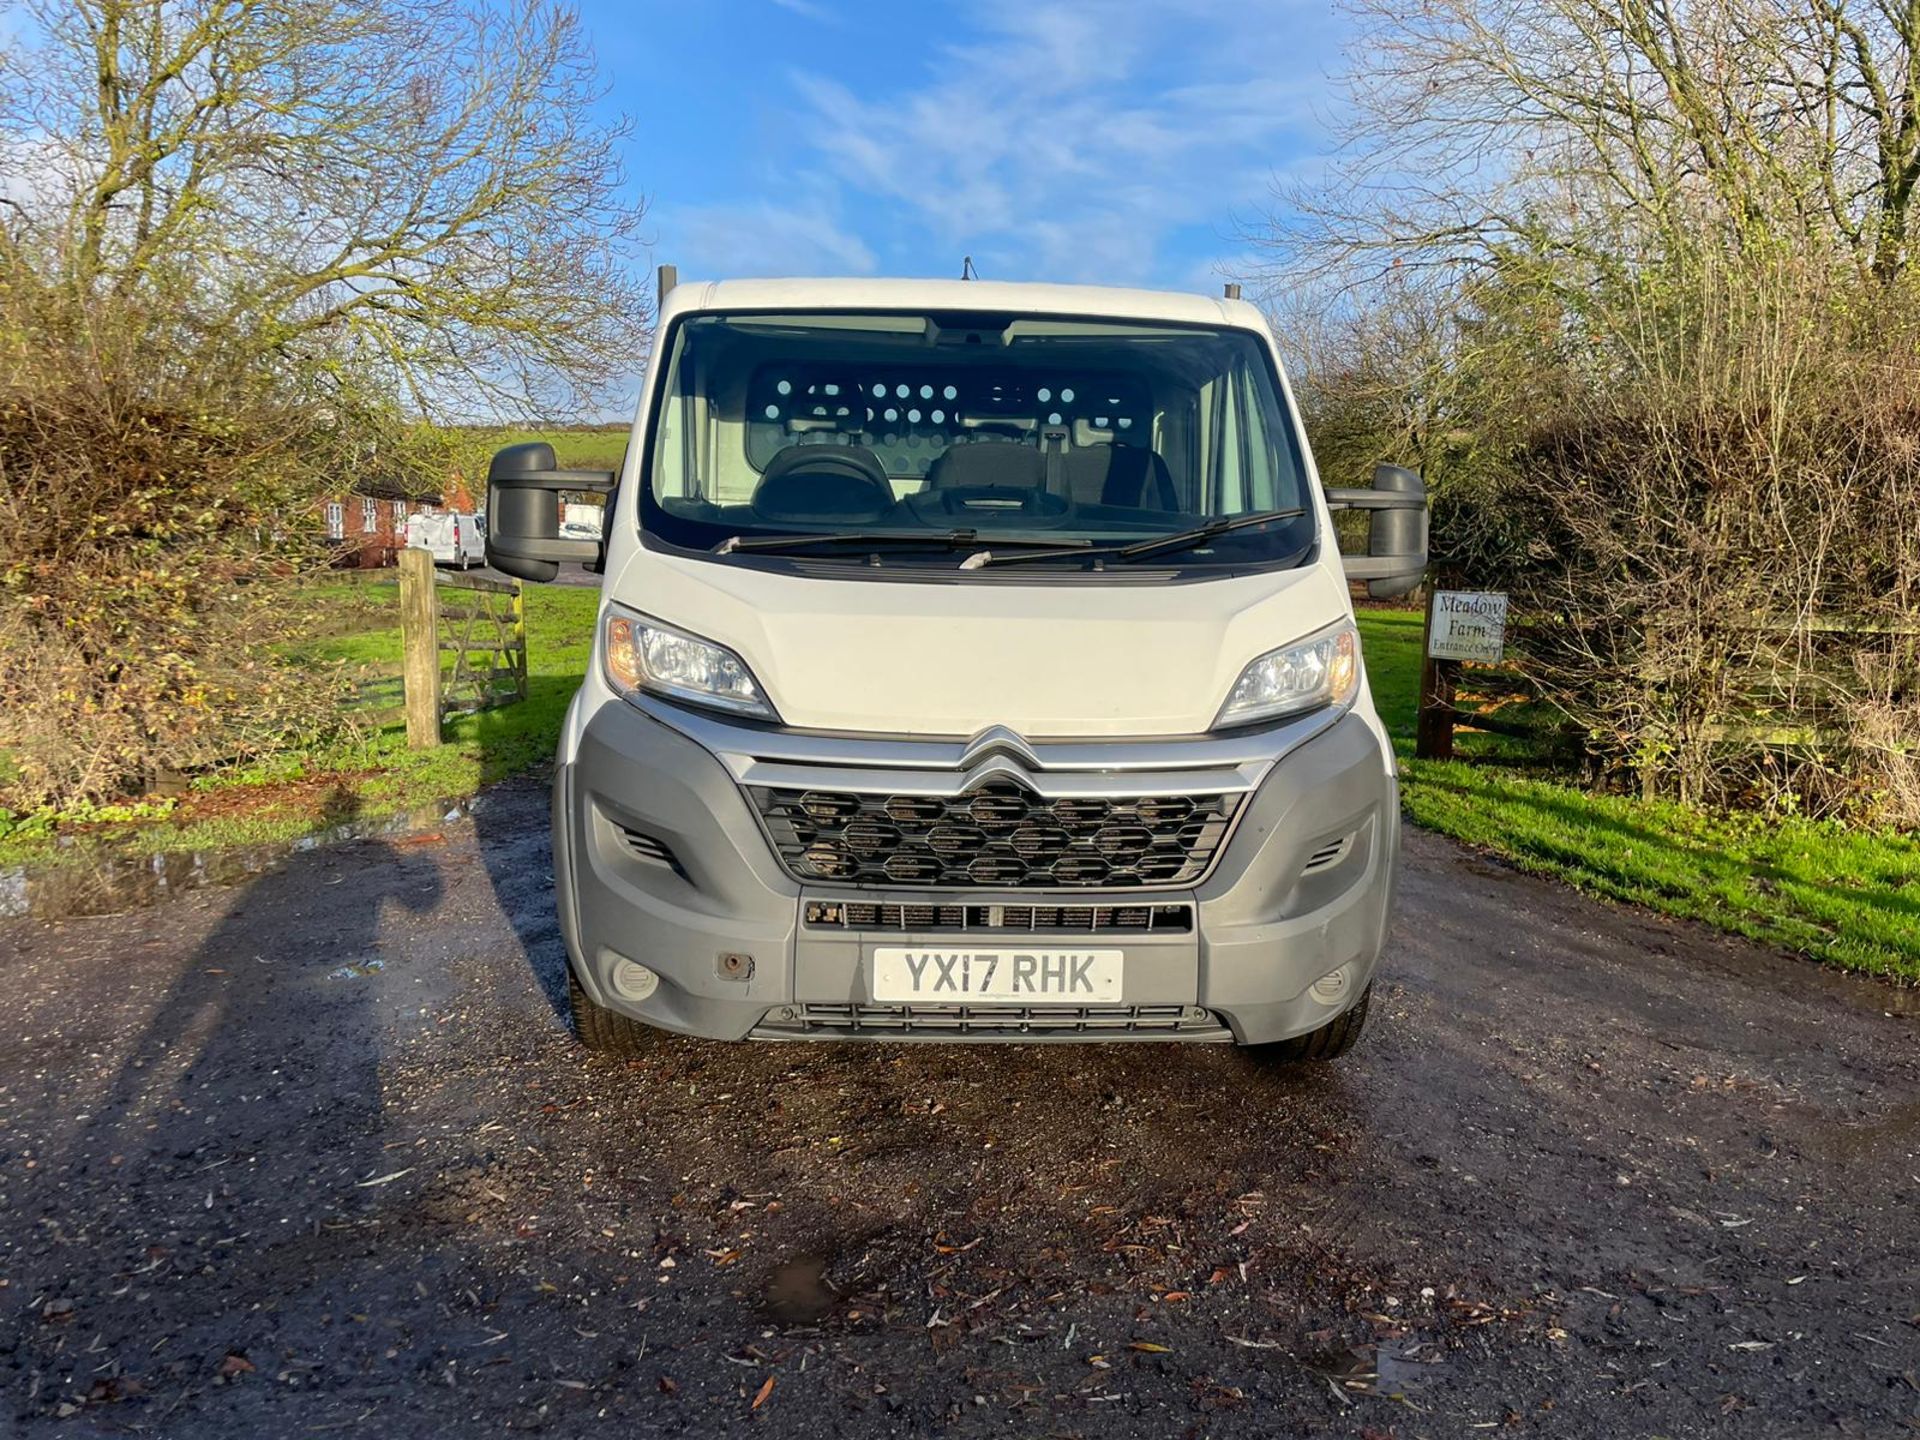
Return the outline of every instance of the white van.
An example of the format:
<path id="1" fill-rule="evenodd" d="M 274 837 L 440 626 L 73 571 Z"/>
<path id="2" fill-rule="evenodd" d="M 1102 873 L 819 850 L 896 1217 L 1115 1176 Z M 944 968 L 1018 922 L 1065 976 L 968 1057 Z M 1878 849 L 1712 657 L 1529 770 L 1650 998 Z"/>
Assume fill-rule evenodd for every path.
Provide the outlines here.
<path id="1" fill-rule="evenodd" d="M 633 1052 L 662 1030 L 727 1039 L 1233 1041 L 1282 1058 L 1332 1058 L 1359 1035 L 1388 922 L 1399 830 L 1393 753 L 1370 697 L 1348 596 L 1350 577 L 1399 594 L 1419 581 L 1426 553 L 1425 496 L 1413 474 L 1383 466 L 1371 490 L 1322 490 L 1265 320 L 1240 300 L 1049 285 L 832 279 L 678 285 L 664 299 L 652 363 L 620 475 L 558 470 L 547 444 L 509 446 L 490 466 L 491 564 L 529 580 L 551 579 L 562 560 L 604 565 L 598 642 L 560 740 L 553 799 L 556 890 L 578 1033 L 592 1047 Z M 610 491 L 602 541 L 560 537 L 562 492 Z M 1342 561 L 1330 511 L 1373 510 L 1370 555 Z"/>
<path id="2" fill-rule="evenodd" d="M 577 538 L 598 541 L 603 537 L 604 529 L 603 523 L 604 513 L 602 505 L 576 502 L 564 502 L 559 532 L 563 538 Z"/>
<path id="3" fill-rule="evenodd" d="M 431 551 L 435 563 L 465 570 L 474 565 L 486 563 L 486 535 L 483 515 L 454 512 L 436 514 L 421 512 L 408 517 L 405 530 L 406 548 L 422 548 Z"/>

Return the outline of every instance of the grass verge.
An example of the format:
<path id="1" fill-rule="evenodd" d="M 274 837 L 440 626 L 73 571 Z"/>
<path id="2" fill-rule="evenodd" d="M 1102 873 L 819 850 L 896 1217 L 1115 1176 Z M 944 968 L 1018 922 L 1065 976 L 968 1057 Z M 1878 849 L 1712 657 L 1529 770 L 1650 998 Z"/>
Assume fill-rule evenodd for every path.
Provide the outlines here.
<path id="1" fill-rule="evenodd" d="M 1920 843 L 1913 836 L 1866 831 L 1804 819 L 1714 814 L 1678 804 L 1596 793 L 1485 764 L 1421 761 L 1411 758 L 1420 665 L 1421 616 L 1412 612 L 1363 611 L 1359 619 L 1374 696 L 1403 760 L 1403 808 L 1416 824 L 1486 848 L 1529 870 L 1563 879 L 1584 890 L 1706 923 L 1850 969 L 1920 981 Z"/>

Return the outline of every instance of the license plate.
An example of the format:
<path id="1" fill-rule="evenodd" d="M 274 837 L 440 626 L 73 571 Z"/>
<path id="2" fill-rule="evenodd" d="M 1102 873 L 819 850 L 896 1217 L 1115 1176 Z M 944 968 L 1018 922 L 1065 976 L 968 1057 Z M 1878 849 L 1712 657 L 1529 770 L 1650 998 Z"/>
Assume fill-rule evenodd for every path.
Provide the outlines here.
<path id="1" fill-rule="evenodd" d="M 1122 950 L 984 950 L 965 948 L 919 948 L 879 947 L 873 951 L 872 998 L 878 1002 L 950 1002 L 1093 1004 L 1116 1003 L 1121 999 Z"/>

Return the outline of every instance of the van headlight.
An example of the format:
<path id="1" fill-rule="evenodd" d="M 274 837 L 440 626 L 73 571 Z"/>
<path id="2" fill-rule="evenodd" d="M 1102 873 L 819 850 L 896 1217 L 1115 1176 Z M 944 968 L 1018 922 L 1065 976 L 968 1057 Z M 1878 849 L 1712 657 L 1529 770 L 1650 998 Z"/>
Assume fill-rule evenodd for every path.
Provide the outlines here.
<path id="1" fill-rule="evenodd" d="M 729 649 L 630 613 L 610 608 L 604 621 L 605 674 L 610 685 L 625 697 L 642 690 L 685 702 L 775 721 L 779 719 L 744 662 Z"/>
<path id="2" fill-rule="evenodd" d="M 1351 621 L 1343 621 L 1311 637 L 1257 657 L 1242 670 L 1215 722 L 1216 729 L 1299 713 L 1331 705 L 1345 706 L 1353 697 L 1359 684 L 1360 654 L 1357 633 Z"/>

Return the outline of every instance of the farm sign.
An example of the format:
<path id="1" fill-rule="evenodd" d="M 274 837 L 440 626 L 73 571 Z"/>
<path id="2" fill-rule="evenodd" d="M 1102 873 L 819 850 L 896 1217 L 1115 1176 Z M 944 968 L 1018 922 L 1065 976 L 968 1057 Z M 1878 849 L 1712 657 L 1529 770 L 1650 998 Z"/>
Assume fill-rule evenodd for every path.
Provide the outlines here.
<path id="1" fill-rule="evenodd" d="M 1499 593 L 1435 592 L 1427 640 L 1428 658 L 1497 664 L 1502 660 L 1508 597 Z"/>

